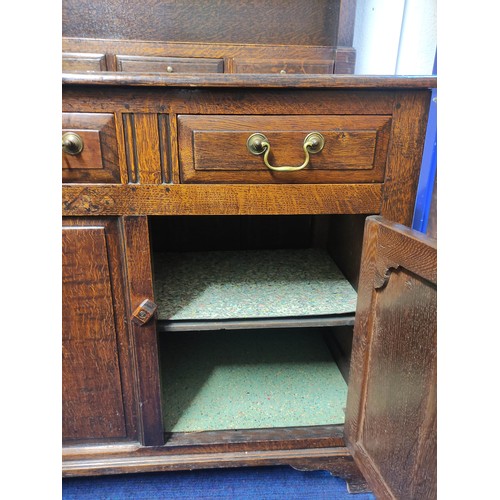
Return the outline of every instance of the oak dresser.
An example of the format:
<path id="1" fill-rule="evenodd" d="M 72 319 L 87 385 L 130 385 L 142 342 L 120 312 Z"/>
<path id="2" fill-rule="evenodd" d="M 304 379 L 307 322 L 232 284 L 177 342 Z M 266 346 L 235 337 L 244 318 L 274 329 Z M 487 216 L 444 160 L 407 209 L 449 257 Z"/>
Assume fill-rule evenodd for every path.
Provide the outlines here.
<path id="1" fill-rule="evenodd" d="M 367 77 L 340 75 L 161 74 L 108 72 L 63 73 L 63 475 L 68 476 L 204 468 L 287 464 L 301 470 L 325 469 L 346 479 L 352 492 L 371 488 L 380 498 L 435 498 L 436 241 L 407 228 L 411 225 L 433 77 Z"/>

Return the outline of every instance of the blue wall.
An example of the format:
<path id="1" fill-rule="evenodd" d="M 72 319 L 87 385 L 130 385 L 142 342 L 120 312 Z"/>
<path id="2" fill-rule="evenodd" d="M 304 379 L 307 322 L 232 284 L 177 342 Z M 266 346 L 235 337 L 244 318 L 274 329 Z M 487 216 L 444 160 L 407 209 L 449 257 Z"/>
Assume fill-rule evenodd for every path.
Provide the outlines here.
<path id="1" fill-rule="evenodd" d="M 425 233 L 427 228 L 434 183 L 437 169 L 437 89 L 433 89 L 431 102 L 429 112 L 428 123 L 418 187 L 412 227 L 417 230 Z M 437 54 L 434 61 L 433 75 L 437 75 Z"/>

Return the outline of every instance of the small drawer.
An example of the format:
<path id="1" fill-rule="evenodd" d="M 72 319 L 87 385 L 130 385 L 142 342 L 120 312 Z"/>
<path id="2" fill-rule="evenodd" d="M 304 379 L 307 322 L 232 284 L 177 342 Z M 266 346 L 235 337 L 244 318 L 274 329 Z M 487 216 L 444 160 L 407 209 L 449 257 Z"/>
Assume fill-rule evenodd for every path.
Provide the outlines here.
<path id="1" fill-rule="evenodd" d="M 149 72 L 172 73 L 224 73 L 224 68 L 223 59 L 197 58 L 159 57 L 121 55 L 117 55 L 117 70 L 124 72 Z"/>
<path id="2" fill-rule="evenodd" d="M 241 59 L 235 58 L 233 61 L 233 73 L 277 74 L 332 74 L 334 66 L 333 60 L 269 60 L 257 60 Z"/>
<path id="3" fill-rule="evenodd" d="M 116 132 L 114 115 L 106 113 L 63 113 L 62 120 L 63 147 L 62 160 L 62 181 L 68 183 L 120 183 L 120 172 L 118 156 Z M 82 150 L 75 153 L 74 144 L 81 141 Z M 67 136 L 68 133 L 76 134 L 76 138 Z"/>
<path id="4" fill-rule="evenodd" d="M 391 127 L 391 116 L 379 115 L 329 115 L 273 116 L 195 115 L 178 115 L 179 141 L 179 162 L 182 182 L 189 183 L 368 183 L 383 182 Z M 309 154 L 309 161 L 303 169 L 291 171 L 279 171 L 284 166 L 300 167 L 306 160 L 305 139 L 311 132 L 319 132 L 324 139 L 324 145 L 321 151 Z M 279 167 L 277 172 L 265 165 L 264 154 L 254 154 L 248 149 L 247 142 L 254 133 L 261 133 L 267 138 L 270 148 L 267 160 L 270 167 Z"/>
<path id="5" fill-rule="evenodd" d="M 62 72 L 92 72 L 107 71 L 107 66 L 105 56 L 104 54 L 80 53 L 62 53 Z"/>

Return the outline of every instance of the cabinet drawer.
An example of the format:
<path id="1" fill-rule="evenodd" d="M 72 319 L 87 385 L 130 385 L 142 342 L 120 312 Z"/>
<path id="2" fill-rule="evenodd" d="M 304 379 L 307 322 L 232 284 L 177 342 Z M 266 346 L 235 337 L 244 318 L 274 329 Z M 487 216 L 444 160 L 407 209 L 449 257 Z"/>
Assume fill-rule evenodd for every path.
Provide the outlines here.
<path id="1" fill-rule="evenodd" d="M 199 58 L 160 57 L 137 56 L 117 55 L 117 70 L 124 72 L 150 72 L 173 73 L 223 73 L 224 69 L 223 59 Z"/>
<path id="2" fill-rule="evenodd" d="M 107 71 L 107 66 L 105 56 L 104 54 L 82 53 L 63 53 L 62 58 L 62 72 L 92 72 Z"/>
<path id="3" fill-rule="evenodd" d="M 179 159 L 182 182 L 207 183 L 362 183 L 383 182 L 391 127 L 391 117 L 384 115 L 351 115 L 263 116 L 205 115 L 178 115 L 179 141 Z M 324 147 L 319 153 L 309 155 L 309 163 L 300 171 L 274 171 L 264 164 L 264 155 L 253 155 L 247 148 L 248 137 L 257 132 L 265 135 L 271 147 L 267 161 L 272 167 L 299 166 L 305 162 L 304 140 L 312 132 L 318 132 L 324 137 Z"/>
<path id="4" fill-rule="evenodd" d="M 109 113 L 63 113 L 62 120 L 63 147 L 62 160 L 62 182 L 77 183 L 120 183 L 120 172 L 118 156 L 116 132 L 114 115 Z M 78 154 L 72 154 L 64 149 L 64 139 L 74 141 L 74 137 L 68 138 L 67 133 L 77 134 L 84 146 Z"/>
<path id="5" fill-rule="evenodd" d="M 286 74 L 332 74 L 334 65 L 333 61 L 319 60 L 274 60 L 269 60 L 241 59 L 235 58 L 233 61 L 233 73 L 273 74 L 279 73 Z"/>

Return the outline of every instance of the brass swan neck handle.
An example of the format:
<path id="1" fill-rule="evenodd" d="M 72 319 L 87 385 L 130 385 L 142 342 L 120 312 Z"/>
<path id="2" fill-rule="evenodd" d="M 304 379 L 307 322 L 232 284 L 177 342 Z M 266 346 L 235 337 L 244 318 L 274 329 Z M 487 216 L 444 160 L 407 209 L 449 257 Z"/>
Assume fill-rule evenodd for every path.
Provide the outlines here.
<path id="1" fill-rule="evenodd" d="M 310 132 L 305 138 L 303 144 L 303 148 L 305 155 L 305 160 L 300 166 L 273 166 L 269 163 L 268 159 L 271 149 L 270 143 L 265 135 L 260 133 L 253 133 L 247 140 L 247 148 L 249 152 L 255 155 L 259 155 L 263 154 L 263 160 L 266 167 L 273 171 L 288 172 L 298 171 L 304 169 L 309 163 L 311 153 L 313 154 L 318 153 L 323 149 L 325 141 L 323 136 L 318 132 Z"/>

